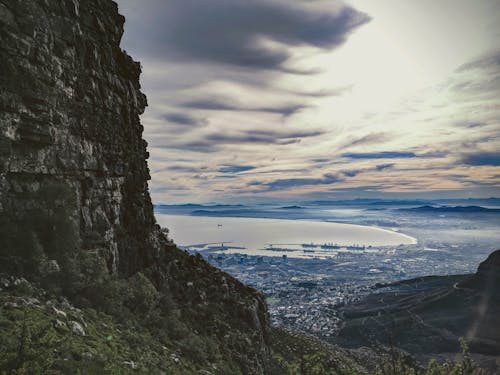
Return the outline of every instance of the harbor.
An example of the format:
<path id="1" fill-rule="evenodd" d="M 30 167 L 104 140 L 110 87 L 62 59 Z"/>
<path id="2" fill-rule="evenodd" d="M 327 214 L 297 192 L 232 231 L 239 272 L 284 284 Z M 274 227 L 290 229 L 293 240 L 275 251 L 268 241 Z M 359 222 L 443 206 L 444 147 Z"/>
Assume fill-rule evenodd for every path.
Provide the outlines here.
<path id="1" fill-rule="evenodd" d="M 161 225 L 169 228 L 178 245 L 186 250 L 207 253 L 243 254 L 258 256 L 282 257 L 284 255 L 295 258 L 334 257 L 339 253 L 348 252 L 372 252 L 381 247 L 416 243 L 415 239 L 404 234 L 377 227 L 331 222 L 306 220 L 264 219 L 259 218 L 205 217 L 157 214 L 157 219 Z"/>

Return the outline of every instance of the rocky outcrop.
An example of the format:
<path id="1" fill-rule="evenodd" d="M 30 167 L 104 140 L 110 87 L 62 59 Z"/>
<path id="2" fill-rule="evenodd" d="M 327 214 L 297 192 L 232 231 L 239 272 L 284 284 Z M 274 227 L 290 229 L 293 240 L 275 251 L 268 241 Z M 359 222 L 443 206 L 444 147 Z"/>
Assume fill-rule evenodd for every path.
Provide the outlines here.
<path id="1" fill-rule="evenodd" d="M 119 48 L 125 22 L 112 0 L 0 0 L 0 273 L 22 277 L 40 284 L 53 294 L 61 291 L 75 303 L 132 320 L 163 342 L 171 344 L 183 339 L 187 351 L 197 349 L 186 340 L 202 341 L 206 351 L 216 351 L 218 359 L 246 373 L 263 373 L 268 356 L 267 339 L 268 317 L 263 297 L 257 292 L 209 265 L 200 258 L 191 256 L 178 249 L 169 241 L 155 221 L 147 183 L 150 177 L 146 161 L 148 154 L 139 117 L 147 104 L 139 82 L 141 66 Z M 174 319 L 179 324 L 170 328 Z M 74 325 L 73 330 L 83 332 Z"/>
<path id="2" fill-rule="evenodd" d="M 476 273 L 459 285 L 460 287 L 469 288 L 473 288 L 481 291 L 486 294 L 491 295 L 491 297 L 500 300 L 500 250 L 497 250 L 490 254 L 486 260 L 480 263 Z"/>
<path id="3" fill-rule="evenodd" d="M 111 272 L 129 275 L 154 261 L 159 251 L 158 234 L 147 186 L 148 178 L 146 142 L 141 137 L 143 129 L 139 117 L 146 107 L 146 97 L 140 92 L 139 76 L 142 68 L 118 47 L 123 31 L 124 18 L 118 14 L 116 4 L 108 0 L 76 1 L 37 1 L 1 0 L 0 5 L 0 33 L 1 39 L 0 62 L 0 212 L 4 220 L 15 221 L 38 209 L 49 209 L 44 199 L 34 199 L 45 187 L 57 184 L 67 188 L 75 195 L 75 203 L 68 211 L 78 229 L 79 244 L 82 250 L 98 252 L 104 257 Z"/>

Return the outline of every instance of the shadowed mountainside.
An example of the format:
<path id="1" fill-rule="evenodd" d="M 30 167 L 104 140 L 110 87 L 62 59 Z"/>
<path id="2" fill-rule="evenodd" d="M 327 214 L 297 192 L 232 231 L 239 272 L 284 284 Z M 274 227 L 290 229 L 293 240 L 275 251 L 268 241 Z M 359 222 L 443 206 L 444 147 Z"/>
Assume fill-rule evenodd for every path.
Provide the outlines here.
<path id="1" fill-rule="evenodd" d="M 76 1 L 24 0 L 0 0 L 0 272 L 4 277 L 5 290 L 18 290 L 14 282 L 30 285 L 28 296 L 59 306 L 57 301 L 66 296 L 71 305 L 91 309 L 119 318 L 121 324 L 149 326 L 149 332 L 171 352 L 182 346 L 187 350 L 212 351 L 211 361 L 201 356 L 199 366 L 222 362 L 234 370 L 257 373 L 265 370 L 269 356 L 267 345 L 267 311 L 262 295 L 233 278 L 176 248 L 156 224 L 147 184 L 149 173 L 146 161 L 148 156 L 139 117 L 145 109 L 146 99 L 139 89 L 140 65 L 119 48 L 125 19 L 117 13 L 117 5 L 109 0 Z M 27 304 L 8 299 L 4 303 L 21 309 Z M 15 329 L 19 316 L 14 314 L 9 321 Z M 9 344 L 4 342 L 3 349 L 7 352 Z M 177 345 L 182 338 L 185 345 Z"/>
<path id="2" fill-rule="evenodd" d="M 425 363 L 431 356 L 440 356 L 446 358 L 454 358 L 455 354 L 460 352 L 459 337 L 467 338 L 472 353 L 476 356 L 478 361 L 489 367 L 494 367 L 495 361 L 500 354 L 500 250 L 496 250 L 480 265 L 475 275 L 432 276 L 377 286 L 375 292 L 358 303 L 344 308 L 343 312 L 346 322 L 335 342 L 350 347 L 355 347 L 380 343 L 400 347 L 415 355 Z"/>

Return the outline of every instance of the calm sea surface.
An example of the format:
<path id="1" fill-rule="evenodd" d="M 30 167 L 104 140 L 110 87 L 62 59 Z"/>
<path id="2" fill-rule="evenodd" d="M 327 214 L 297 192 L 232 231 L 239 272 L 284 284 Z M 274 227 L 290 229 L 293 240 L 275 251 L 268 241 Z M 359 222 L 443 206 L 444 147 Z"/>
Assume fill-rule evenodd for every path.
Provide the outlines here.
<path id="1" fill-rule="evenodd" d="M 219 249 L 227 253 L 239 253 L 253 255 L 278 256 L 285 254 L 292 257 L 327 256 L 334 253 L 332 249 L 323 249 L 318 245 L 331 244 L 336 244 L 340 246 L 392 246 L 417 243 L 414 238 L 403 234 L 375 227 L 338 223 L 300 220 L 267 219 L 220 217 L 209 217 L 170 215 L 156 213 L 157 220 L 161 226 L 169 228 L 171 237 L 179 246 L 197 249 L 201 251 L 209 249 L 214 250 Z M 303 244 L 317 244 L 305 253 Z"/>

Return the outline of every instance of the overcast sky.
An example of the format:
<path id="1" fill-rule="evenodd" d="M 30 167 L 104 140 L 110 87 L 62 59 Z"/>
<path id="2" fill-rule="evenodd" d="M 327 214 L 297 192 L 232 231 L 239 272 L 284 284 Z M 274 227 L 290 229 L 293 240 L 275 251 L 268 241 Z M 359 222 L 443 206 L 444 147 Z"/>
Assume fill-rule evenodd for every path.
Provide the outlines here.
<path id="1" fill-rule="evenodd" d="M 122 47 L 143 65 L 142 84 L 150 105 L 142 118 L 151 156 L 149 161 L 152 177 L 150 188 L 155 203 L 217 202 L 242 202 L 260 199 L 343 199 L 361 197 L 483 197 L 500 195 L 500 0 L 323 0 L 118 0 L 119 10 L 126 18 Z"/>

